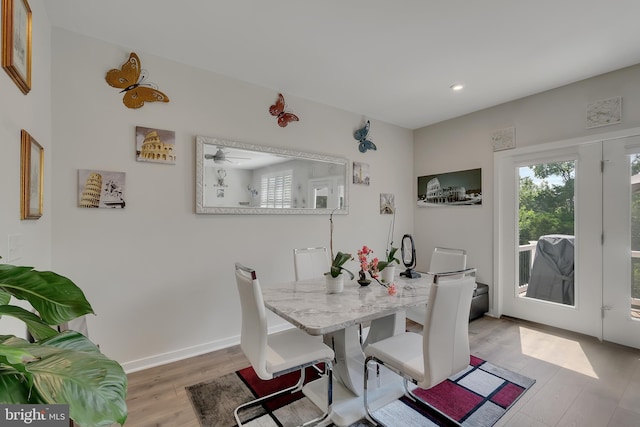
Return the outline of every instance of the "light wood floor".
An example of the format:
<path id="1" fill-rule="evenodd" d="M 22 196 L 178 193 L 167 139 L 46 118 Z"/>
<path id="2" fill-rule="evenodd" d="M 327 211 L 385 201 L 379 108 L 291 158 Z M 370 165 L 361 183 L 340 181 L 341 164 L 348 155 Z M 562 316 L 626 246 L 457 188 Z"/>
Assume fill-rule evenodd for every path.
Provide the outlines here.
<path id="1" fill-rule="evenodd" d="M 472 354 L 498 365 L 535 379 L 536 383 L 495 426 L 523 427 L 568 426 L 591 427 L 640 427 L 640 351 L 599 341 L 594 338 L 508 319 L 497 319 L 485 317 L 470 323 L 470 342 Z M 129 416 L 124 427 L 199 427 L 185 390 L 186 386 L 209 380 L 248 366 L 248 362 L 237 346 L 171 364 L 129 374 L 128 402 Z M 408 330 L 421 330 L 420 326 L 408 320 Z"/>

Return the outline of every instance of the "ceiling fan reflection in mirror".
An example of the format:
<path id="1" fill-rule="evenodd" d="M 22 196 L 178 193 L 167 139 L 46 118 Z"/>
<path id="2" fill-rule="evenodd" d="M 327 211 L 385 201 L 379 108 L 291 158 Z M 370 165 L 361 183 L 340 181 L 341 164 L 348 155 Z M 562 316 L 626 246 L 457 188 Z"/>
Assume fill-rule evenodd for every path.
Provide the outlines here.
<path id="1" fill-rule="evenodd" d="M 213 159 L 214 163 L 218 164 L 229 163 L 235 164 L 240 163 L 233 160 L 249 160 L 249 157 L 243 157 L 229 156 L 218 146 L 216 154 L 204 154 L 205 159 Z"/>

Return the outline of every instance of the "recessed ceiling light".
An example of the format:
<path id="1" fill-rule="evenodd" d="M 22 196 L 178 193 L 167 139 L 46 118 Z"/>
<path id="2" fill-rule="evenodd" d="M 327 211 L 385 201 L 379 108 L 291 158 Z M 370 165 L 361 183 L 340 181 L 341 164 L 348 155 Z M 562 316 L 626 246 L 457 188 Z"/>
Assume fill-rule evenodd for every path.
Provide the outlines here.
<path id="1" fill-rule="evenodd" d="M 459 91 L 463 89 L 464 87 L 464 85 L 460 83 L 456 83 L 450 86 L 450 88 L 454 91 Z"/>

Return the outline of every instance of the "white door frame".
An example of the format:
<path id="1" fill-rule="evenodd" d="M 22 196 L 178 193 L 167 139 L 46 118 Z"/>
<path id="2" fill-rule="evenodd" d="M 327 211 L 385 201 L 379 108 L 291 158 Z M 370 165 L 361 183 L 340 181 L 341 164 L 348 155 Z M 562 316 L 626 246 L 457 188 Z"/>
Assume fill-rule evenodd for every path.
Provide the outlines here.
<path id="1" fill-rule="evenodd" d="M 604 146 L 604 176 L 603 221 L 604 227 L 603 282 L 603 299 L 602 320 L 603 335 L 605 340 L 640 349 L 640 320 L 630 317 L 631 260 L 631 193 L 630 170 L 627 155 L 640 153 L 640 137 L 629 137 Z"/>
<path id="2" fill-rule="evenodd" d="M 514 288 L 515 269 L 517 253 L 513 251 L 513 243 L 505 239 L 511 239 L 517 225 L 513 215 L 513 208 L 517 203 L 514 187 L 516 180 L 514 165 L 518 158 L 532 158 L 538 155 L 544 160 L 544 152 L 567 153 L 575 152 L 578 146 L 601 141 L 640 135 L 640 128 L 632 128 L 623 130 L 565 140 L 502 151 L 494 153 L 494 258 L 493 267 L 494 285 L 489 314 L 498 318 L 504 314 L 503 302 L 507 292 L 511 292 Z M 601 320 L 598 318 L 585 325 L 580 332 L 601 338 L 602 334 Z M 596 301 L 601 307 L 602 301 Z"/>

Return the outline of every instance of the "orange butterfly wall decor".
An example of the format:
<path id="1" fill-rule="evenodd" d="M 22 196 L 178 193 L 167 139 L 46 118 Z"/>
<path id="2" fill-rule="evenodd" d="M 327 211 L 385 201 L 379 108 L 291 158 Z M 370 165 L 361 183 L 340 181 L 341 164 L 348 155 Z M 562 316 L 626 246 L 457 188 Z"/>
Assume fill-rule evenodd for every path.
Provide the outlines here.
<path id="1" fill-rule="evenodd" d="M 280 127 L 286 127 L 289 122 L 294 121 L 299 121 L 299 118 L 295 114 L 291 113 L 285 111 L 286 106 L 284 98 L 282 94 L 278 94 L 278 98 L 275 104 L 270 106 L 269 111 L 271 115 L 277 117 L 277 122 Z"/>
<path id="2" fill-rule="evenodd" d="M 120 93 L 124 92 L 123 103 L 129 108 L 135 109 L 143 106 L 145 102 L 169 102 L 169 97 L 159 90 L 154 84 L 144 82 L 147 75 L 146 70 L 142 70 L 139 58 L 133 51 L 126 62 L 122 65 L 120 69 L 112 69 L 107 72 L 105 79 L 110 86 L 121 89 Z"/>

